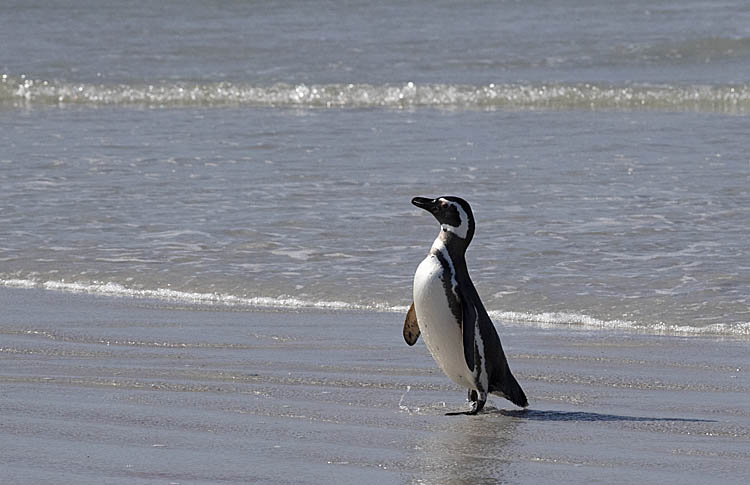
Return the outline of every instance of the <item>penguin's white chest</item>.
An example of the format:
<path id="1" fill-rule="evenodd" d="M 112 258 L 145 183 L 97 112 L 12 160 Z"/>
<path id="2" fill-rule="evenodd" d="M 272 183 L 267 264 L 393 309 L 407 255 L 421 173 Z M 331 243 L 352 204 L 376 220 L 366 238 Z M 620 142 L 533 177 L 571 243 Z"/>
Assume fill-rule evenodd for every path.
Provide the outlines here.
<path id="1" fill-rule="evenodd" d="M 448 377 L 456 383 L 470 389 L 476 389 L 472 373 L 466 364 L 463 349 L 463 339 L 460 325 L 451 311 L 443 282 L 444 269 L 436 255 L 429 254 L 419 265 L 415 274 L 413 290 L 414 305 L 421 334 L 434 359 Z"/>

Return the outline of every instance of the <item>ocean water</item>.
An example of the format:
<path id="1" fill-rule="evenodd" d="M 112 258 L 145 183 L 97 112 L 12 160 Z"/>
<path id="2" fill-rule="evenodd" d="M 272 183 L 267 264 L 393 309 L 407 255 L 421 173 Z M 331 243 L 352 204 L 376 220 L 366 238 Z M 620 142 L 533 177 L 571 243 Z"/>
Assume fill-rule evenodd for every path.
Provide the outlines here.
<path id="1" fill-rule="evenodd" d="M 469 270 L 489 310 L 498 321 L 526 325 L 568 325 L 585 328 L 623 328 L 652 333 L 697 333 L 748 338 L 750 331 L 750 5 L 746 1 L 690 2 L 477 2 L 287 2 L 25 2 L 9 0 L 0 7 L 0 285 L 174 300 L 194 304 L 299 308 L 311 307 L 404 311 L 410 303 L 412 274 L 438 232 L 435 220 L 409 203 L 413 196 L 459 195 L 471 202 L 479 225 L 468 255 Z"/>

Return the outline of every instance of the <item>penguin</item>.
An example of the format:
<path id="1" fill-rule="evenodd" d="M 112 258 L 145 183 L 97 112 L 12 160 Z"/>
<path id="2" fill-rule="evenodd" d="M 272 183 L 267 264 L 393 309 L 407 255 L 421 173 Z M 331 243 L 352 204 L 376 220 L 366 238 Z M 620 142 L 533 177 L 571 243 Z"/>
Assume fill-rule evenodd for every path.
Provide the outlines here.
<path id="1" fill-rule="evenodd" d="M 528 402 L 523 390 L 511 372 L 496 330 L 469 275 L 465 258 L 465 253 L 474 235 L 475 223 L 470 205 L 462 197 L 445 196 L 432 199 L 417 196 L 411 200 L 412 204 L 431 213 L 442 226 L 427 256 L 419 265 L 415 273 L 413 288 L 413 302 L 407 313 L 403 330 L 404 339 L 409 346 L 414 345 L 421 334 L 425 343 L 437 364 L 452 381 L 468 390 L 468 400 L 472 404 L 468 412 L 446 413 L 450 415 L 462 414 L 475 415 L 483 409 L 489 393 L 505 398 L 520 407 L 528 407 Z"/>

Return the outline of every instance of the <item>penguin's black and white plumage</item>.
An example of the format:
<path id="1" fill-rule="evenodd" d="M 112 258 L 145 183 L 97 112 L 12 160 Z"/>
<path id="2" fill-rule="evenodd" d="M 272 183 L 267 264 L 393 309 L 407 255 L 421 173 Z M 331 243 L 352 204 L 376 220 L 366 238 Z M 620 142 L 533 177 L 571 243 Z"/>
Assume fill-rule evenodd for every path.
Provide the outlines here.
<path id="1" fill-rule="evenodd" d="M 432 356 L 447 376 L 457 384 L 467 388 L 471 409 L 466 413 L 448 413 L 453 414 L 476 414 L 483 408 L 489 393 L 504 397 L 520 407 L 528 406 L 526 396 L 510 370 L 497 333 L 470 278 L 465 259 L 465 252 L 474 235 L 475 223 L 470 205 L 462 198 L 447 196 L 434 199 L 415 197 L 411 203 L 431 213 L 441 225 L 441 229 L 428 254 L 416 270 L 413 289 L 413 303 L 407 314 L 403 334 L 407 343 L 412 346 L 421 334 Z"/>

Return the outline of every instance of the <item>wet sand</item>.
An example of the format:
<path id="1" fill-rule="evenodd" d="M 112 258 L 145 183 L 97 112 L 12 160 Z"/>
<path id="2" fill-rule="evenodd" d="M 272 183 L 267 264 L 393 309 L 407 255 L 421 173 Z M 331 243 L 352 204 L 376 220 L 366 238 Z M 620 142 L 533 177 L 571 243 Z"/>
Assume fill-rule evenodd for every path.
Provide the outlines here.
<path id="1" fill-rule="evenodd" d="M 511 366 L 529 398 L 530 408 L 522 411 L 503 399 L 491 397 L 487 412 L 479 416 L 444 416 L 445 412 L 465 408 L 465 393 L 442 375 L 421 342 L 412 349 L 401 340 L 402 315 L 391 313 L 257 311 L 186 306 L 161 302 L 21 289 L 0 289 L 0 482 L 5 483 L 519 483 L 743 483 L 750 474 L 750 388 L 747 341 L 645 335 L 564 328 L 547 329 L 497 323 Z"/>

